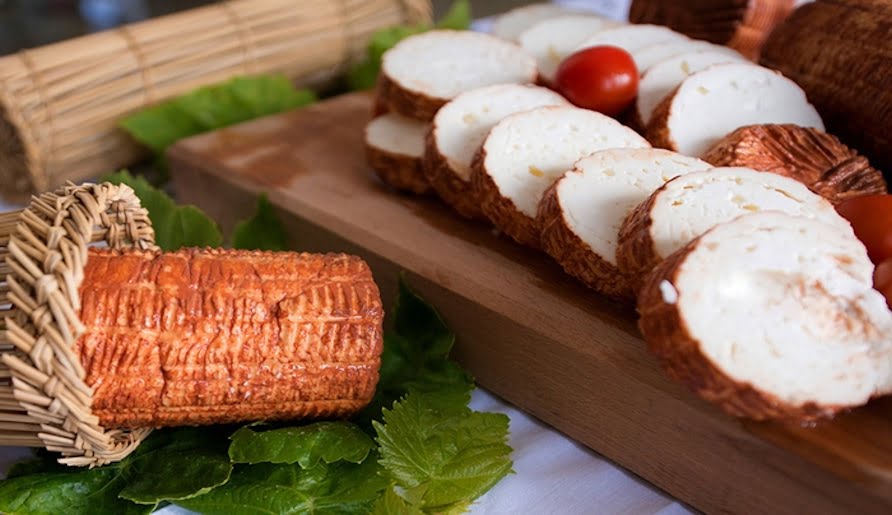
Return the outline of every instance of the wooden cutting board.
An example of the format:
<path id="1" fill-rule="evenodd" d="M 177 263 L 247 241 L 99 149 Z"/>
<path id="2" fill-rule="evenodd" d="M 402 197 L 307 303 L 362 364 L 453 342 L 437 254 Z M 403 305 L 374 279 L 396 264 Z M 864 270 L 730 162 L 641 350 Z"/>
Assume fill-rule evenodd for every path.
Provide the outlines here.
<path id="1" fill-rule="evenodd" d="M 708 512 L 767 513 L 892 513 L 892 402 L 886 399 L 812 428 L 744 422 L 726 416 L 667 379 L 647 351 L 636 328 L 633 308 L 608 302 L 568 277 L 545 255 L 514 244 L 484 225 L 461 220 L 434 199 L 398 195 L 381 184 L 367 167 L 363 153 L 363 129 L 371 110 L 371 98 L 364 94 L 350 94 L 303 109 L 189 139 L 172 148 L 168 156 L 180 200 L 196 204 L 219 221 L 227 234 L 236 220 L 250 215 L 259 192 L 266 192 L 286 222 L 293 247 L 311 251 L 344 251 L 361 255 L 369 261 L 388 304 L 394 297 L 399 272 L 406 271 L 411 285 L 438 308 L 459 337 L 454 355 L 486 388 L 695 507 Z"/>

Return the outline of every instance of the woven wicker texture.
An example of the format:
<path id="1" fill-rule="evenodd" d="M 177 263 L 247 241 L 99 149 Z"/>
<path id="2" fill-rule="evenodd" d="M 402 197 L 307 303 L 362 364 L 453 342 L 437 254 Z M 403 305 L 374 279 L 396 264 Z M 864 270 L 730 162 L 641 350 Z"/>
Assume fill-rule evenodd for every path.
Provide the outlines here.
<path id="1" fill-rule="evenodd" d="M 205 85 L 217 83 L 238 74 L 281 73 L 306 84 L 333 78 L 364 55 L 367 38 L 378 28 L 430 20 L 431 12 L 429 0 L 232 0 L 0 58 L 0 194 L 16 199 L 130 164 L 140 158 L 145 151 L 116 126 L 121 118 L 140 109 Z"/>
<path id="2" fill-rule="evenodd" d="M 131 248 L 155 250 L 153 231 L 147 213 L 129 186 L 99 185 L 68 186 L 34 198 L 28 208 L 22 211 L 0 215 L 0 316 L 3 322 L 0 340 L 0 445 L 42 446 L 62 454 L 61 462 L 71 465 L 99 465 L 121 459 L 134 449 L 151 430 L 105 430 L 91 410 L 93 392 L 87 385 L 85 371 L 72 348 L 85 329 L 79 318 L 81 305 L 79 292 L 89 245 L 100 241 L 115 249 Z"/>

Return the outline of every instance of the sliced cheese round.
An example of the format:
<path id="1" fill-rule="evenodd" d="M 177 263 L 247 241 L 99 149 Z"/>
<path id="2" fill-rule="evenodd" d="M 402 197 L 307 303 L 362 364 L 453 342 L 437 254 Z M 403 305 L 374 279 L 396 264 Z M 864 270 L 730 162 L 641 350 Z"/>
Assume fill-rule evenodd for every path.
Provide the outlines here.
<path id="1" fill-rule="evenodd" d="M 662 61 L 678 55 L 709 51 L 727 55 L 733 60 L 746 60 L 743 56 L 735 50 L 728 47 L 700 40 L 681 40 L 654 44 L 634 50 L 631 54 L 641 75 L 645 74 L 652 66 Z"/>
<path id="2" fill-rule="evenodd" d="M 570 274 L 588 286 L 612 297 L 632 298 L 632 290 L 628 280 L 624 278 L 617 266 L 616 254 L 619 230 L 628 213 L 665 182 L 683 174 L 709 169 L 710 165 L 706 162 L 661 149 L 639 148 L 624 148 L 599 151 L 581 159 L 546 192 L 539 208 L 538 223 L 541 229 L 542 248 L 550 255 Z"/>
<path id="3" fill-rule="evenodd" d="M 372 168 L 383 181 L 396 189 L 419 194 L 428 193 L 431 188 L 422 170 L 425 137 L 429 129 L 429 123 L 390 113 L 378 117 L 369 122 L 365 130 L 365 145 L 367 160 Z"/>
<path id="4" fill-rule="evenodd" d="M 535 221 L 539 202 L 548 187 L 580 158 L 600 150 L 625 147 L 646 148 L 650 146 L 641 136 L 613 119 L 596 112 L 569 106 L 561 107 L 542 107 L 509 116 L 494 126 L 485 140 L 474 162 L 472 174 L 472 186 L 485 214 L 496 227 L 523 244 L 539 246 L 539 229 Z"/>
<path id="5" fill-rule="evenodd" d="M 700 156 L 719 140 L 739 127 L 756 124 L 789 123 L 823 130 L 824 125 L 816 109 L 809 103 L 803 90 L 791 80 L 770 69 L 749 64 L 736 63 L 716 65 L 688 76 L 676 90 L 655 109 L 647 128 L 648 139 L 656 146 L 677 151 L 687 155 Z"/>
<path id="6" fill-rule="evenodd" d="M 741 57 L 737 57 L 732 54 L 710 50 L 682 54 L 671 57 L 657 63 L 650 67 L 639 82 L 638 96 L 636 100 L 636 111 L 638 119 L 644 127 L 648 124 L 656 107 L 680 85 L 682 81 L 690 75 L 717 64 L 727 64 L 746 61 Z"/>
<path id="7" fill-rule="evenodd" d="M 577 13 L 577 11 L 551 3 L 538 3 L 519 7 L 506 12 L 498 16 L 493 23 L 491 33 L 496 36 L 511 41 L 516 41 L 523 32 L 539 22 L 551 18 Z"/>
<path id="8" fill-rule="evenodd" d="M 639 287 L 643 277 L 661 261 L 716 225 L 752 212 L 778 211 L 801 217 L 812 218 L 845 231 L 852 232 L 849 223 L 837 213 L 831 203 L 796 180 L 776 174 L 739 167 L 727 167 L 689 174 L 672 180 L 653 193 L 647 200 L 638 205 L 625 221 L 619 233 L 620 244 L 617 254 L 620 269 Z"/>
<path id="9" fill-rule="evenodd" d="M 606 45 L 618 47 L 631 53 L 637 50 L 651 45 L 676 41 L 690 41 L 687 37 L 664 26 L 644 24 L 626 25 L 597 32 L 579 45 L 577 49 Z"/>
<path id="10" fill-rule="evenodd" d="M 570 105 L 562 96 L 547 88 L 527 85 L 506 84 L 484 87 L 461 94 L 441 108 L 434 119 L 425 157 L 425 174 L 435 190 L 447 204 L 451 205 L 461 214 L 467 217 L 483 218 L 479 203 L 471 193 L 470 180 L 472 159 L 492 127 L 508 115 L 547 105 Z"/>
<path id="11" fill-rule="evenodd" d="M 717 226 L 661 263 L 649 276 L 638 300 L 639 324 L 648 345 L 671 376 L 732 415 L 761 419 L 809 420 L 866 403 L 873 396 L 890 393 L 892 385 L 892 314 L 880 293 L 872 288 L 873 267 L 862 244 L 850 231 L 817 220 L 776 212 L 749 214 Z"/>
<path id="12" fill-rule="evenodd" d="M 468 31 L 436 30 L 412 36 L 401 41 L 384 54 L 378 88 L 378 96 L 381 103 L 390 110 L 406 116 L 423 120 L 431 120 L 440 107 L 460 93 L 488 85 L 510 83 L 529 83 L 535 81 L 537 74 L 535 60 L 518 46 L 490 35 Z"/>
<path id="13" fill-rule="evenodd" d="M 578 47 L 580 43 L 601 30 L 617 26 L 617 22 L 593 15 L 568 15 L 546 19 L 536 24 L 520 34 L 518 40 L 522 48 L 536 59 L 541 80 L 547 83 L 553 82 L 559 64 Z"/>

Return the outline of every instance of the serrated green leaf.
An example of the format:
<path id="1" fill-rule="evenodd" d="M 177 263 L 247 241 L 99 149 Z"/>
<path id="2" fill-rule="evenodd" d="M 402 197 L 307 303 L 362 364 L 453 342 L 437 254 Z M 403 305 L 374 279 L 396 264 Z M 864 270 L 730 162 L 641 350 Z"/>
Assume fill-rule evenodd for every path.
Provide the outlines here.
<path id="1" fill-rule="evenodd" d="M 441 408 L 439 399 L 424 394 L 410 393 L 390 410 L 384 409 L 384 423 L 373 421 L 381 454 L 380 462 L 388 474 L 406 493 L 406 498 L 426 511 L 452 509 L 456 504 L 468 504 L 487 491 L 512 470 L 511 449 L 507 444 L 509 418 L 501 414 L 471 412 L 468 408 L 456 409 L 454 403 L 447 403 L 445 410 Z"/>
<path id="2" fill-rule="evenodd" d="M 250 110 L 249 114 L 251 118 L 260 117 L 293 109 L 314 103 L 317 99 L 316 94 L 309 90 L 298 90 L 294 88 L 292 83 L 284 75 L 266 75 L 254 77 L 240 77 L 233 79 L 229 82 L 229 91 L 244 105 Z"/>
<path id="3" fill-rule="evenodd" d="M 201 495 L 227 482 L 233 469 L 227 453 L 228 446 L 225 435 L 219 434 L 219 430 L 208 428 L 179 428 L 153 434 L 155 440 L 164 439 L 164 443 L 155 445 L 150 441 L 125 463 L 127 478 L 126 484 L 118 495 L 122 498 L 141 504 L 156 504 L 161 501 L 179 500 Z"/>
<path id="4" fill-rule="evenodd" d="M 299 427 L 291 427 L 262 431 L 254 425 L 241 428 L 232 435 L 229 450 L 229 456 L 233 462 L 252 464 L 265 462 L 290 464 L 297 463 L 303 468 L 310 468 L 322 462 L 329 464 L 342 460 L 354 463 L 361 463 L 375 446 L 373 440 L 357 427 L 347 422 L 321 422 Z"/>
<path id="5" fill-rule="evenodd" d="M 119 125 L 136 140 L 149 148 L 158 156 L 162 155 L 169 146 L 179 140 L 202 132 L 203 126 L 196 120 L 174 103 L 164 103 L 140 111 L 122 120 Z"/>
<path id="6" fill-rule="evenodd" d="M 347 76 L 349 87 L 354 90 L 372 89 L 375 85 L 381 68 L 383 54 L 403 39 L 412 35 L 427 31 L 430 27 L 426 25 L 418 25 L 416 26 L 399 26 L 380 29 L 373 34 L 368 42 L 366 59 L 350 69 Z"/>
<path id="7" fill-rule="evenodd" d="M 372 515 L 424 515 L 424 512 L 401 497 L 396 492 L 392 484 L 385 492 L 375 503 L 372 511 Z"/>
<path id="8" fill-rule="evenodd" d="M 164 192 L 150 185 L 144 178 L 131 175 L 127 170 L 107 175 L 101 180 L 117 184 L 126 184 L 133 188 L 143 205 L 148 211 L 156 236 L 156 243 L 161 249 L 171 251 L 186 247 L 219 247 L 224 240 L 216 223 L 194 205 L 179 206 Z"/>
<path id="9" fill-rule="evenodd" d="M 443 29 L 462 30 L 467 30 L 470 26 L 472 19 L 471 7 L 469 0 L 455 0 L 447 12 L 442 19 L 438 21 L 437 28 Z"/>
<path id="10" fill-rule="evenodd" d="M 266 515 L 276 513 L 297 513 L 314 515 L 333 514 L 364 514 L 369 512 L 373 503 L 388 483 L 379 476 L 380 468 L 373 456 L 358 465 L 342 461 L 329 465 L 321 463 L 308 469 L 303 469 L 299 465 L 269 464 L 247 465 L 238 466 L 227 484 L 204 495 L 175 503 L 182 507 L 208 515 Z"/>
<path id="11" fill-rule="evenodd" d="M 276 214 L 272 205 L 268 200 L 266 194 L 261 194 L 258 200 L 256 212 L 252 218 L 237 223 L 233 231 L 231 242 L 234 249 L 279 251 L 287 249 L 286 235 L 281 222 Z"/>

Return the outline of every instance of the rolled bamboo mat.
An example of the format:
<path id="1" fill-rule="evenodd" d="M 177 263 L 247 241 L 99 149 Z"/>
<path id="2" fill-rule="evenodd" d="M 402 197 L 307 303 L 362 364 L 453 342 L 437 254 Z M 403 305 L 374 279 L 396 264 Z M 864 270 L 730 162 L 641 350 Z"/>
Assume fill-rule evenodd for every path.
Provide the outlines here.
<path id="1" fill-rule="evenodd" d="M 78 181 L 128 165 L 143 157 L 144 150 L 119 129 L 117 123 L 128 114 L 203 86 L 246 74 L 281 73 L 303 84 L 325 80 L 344 72 L 348 66 L 363 57 L 368 37 L 379 28 L 430 21 L 431 12 L 430 0 L 232 0 L 26 51 L 0 58 L 0 195 L 19 200 L 30 194 L 55 188 L 69 181 Z"/>

